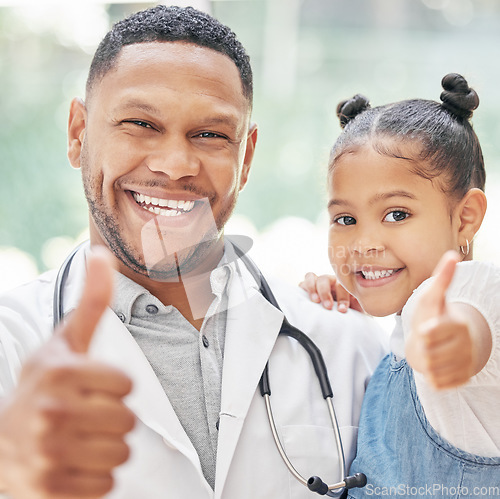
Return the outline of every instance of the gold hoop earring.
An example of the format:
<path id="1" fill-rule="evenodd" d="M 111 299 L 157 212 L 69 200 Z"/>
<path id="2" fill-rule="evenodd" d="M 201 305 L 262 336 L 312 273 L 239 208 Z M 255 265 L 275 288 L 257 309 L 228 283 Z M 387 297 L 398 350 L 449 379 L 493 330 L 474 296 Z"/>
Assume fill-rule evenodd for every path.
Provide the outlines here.
<path id="1" fill-rule="evenodd" d="M 468 255 L 470 251 L 470 245 L 468 239 L 466 239 L 466 244 L 465 249 L 464 251 L 464 246 L 460 246 L 460 250 L 461 252 L 465 257 L 468 256 Z"/>

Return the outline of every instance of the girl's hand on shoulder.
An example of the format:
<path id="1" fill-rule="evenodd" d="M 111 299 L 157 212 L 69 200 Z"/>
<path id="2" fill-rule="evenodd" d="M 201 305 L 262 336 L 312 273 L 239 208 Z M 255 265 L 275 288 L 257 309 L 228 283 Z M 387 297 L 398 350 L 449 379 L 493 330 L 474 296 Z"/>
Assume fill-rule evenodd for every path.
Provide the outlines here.
<path id="1" fill-rule="evenodd" d="M 318 276 L 314 273 L 308 272 L 305 276 L 303 281 L 298 285 L 307 292 L 311 301 L 322 304 L 324 308 L 331 310 L 334 306 L 334 302 L 337 302 L 337 308 L 339 312 L 346 313 L 349 308 L 359 311 L 364 312 L 356 298 L 349 293 L 339 282 L 335 276 L 326 274 Z"/>

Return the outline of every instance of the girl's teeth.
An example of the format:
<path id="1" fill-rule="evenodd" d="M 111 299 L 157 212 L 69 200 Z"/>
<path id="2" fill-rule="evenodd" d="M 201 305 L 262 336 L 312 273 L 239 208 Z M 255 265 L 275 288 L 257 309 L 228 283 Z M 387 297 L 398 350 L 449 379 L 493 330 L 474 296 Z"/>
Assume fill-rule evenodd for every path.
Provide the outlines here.
<path id="1" fill-rule="evenodd" d="M 393 270 L 362 271 L 361 272 L 364 278 L 369 280 L 373 280 L 388 277 L 392 275 L 393 275 L 396 270 L 392 269 Z"/>

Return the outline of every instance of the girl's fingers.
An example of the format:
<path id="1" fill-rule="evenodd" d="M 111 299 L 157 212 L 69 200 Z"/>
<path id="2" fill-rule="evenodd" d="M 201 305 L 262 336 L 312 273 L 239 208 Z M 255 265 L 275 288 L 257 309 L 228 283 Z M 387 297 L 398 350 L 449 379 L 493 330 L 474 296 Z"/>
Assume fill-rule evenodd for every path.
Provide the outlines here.
<path id="1" fill-rule="evenodd" d="M 316 284 L 318 276 L 312 272 L 308 272 L 305 276 L 303 281 L 298 286 L 305 290 L 309 295 L 310 300 L 316 303 L 320 303 L 320 299 L 316 288 Z"/>
<path id="2" fill-rule="evenodd" d="M 336 288 L 336 293 L 337 305 L 338 311 L 342 313 L 346 313 L 351 306 L 352 302 L 357 300 L 339 283 L 337 283 Z"/>
<path id="3" fill-rule="evenodd" d="M 334 275 L 325 274 L 318 276 L 312 272 L 308 272 L 305 276 L 303 281 L 298 285 L 309 294 L 310 300 L 316 303 L 321 303 L 323 307 L 329 310 L 333 308 L 335 300 L 337 303 L 337 308 L 339 312 L 346 313 L 349 308 L 364 313 L 362 308 L 357 299 L 348 292 L 340 283 Z"/>
<path id="4" fill-rule="evenodd" d="M 319 298 L 323 306 L 327 309 L 332 309 L 334 300 L 338 300 L 337 290 L 340 286 L 337 281 L 336 277 L 329 275 L 322 275 L 317 278 L 316 287 Z"/>

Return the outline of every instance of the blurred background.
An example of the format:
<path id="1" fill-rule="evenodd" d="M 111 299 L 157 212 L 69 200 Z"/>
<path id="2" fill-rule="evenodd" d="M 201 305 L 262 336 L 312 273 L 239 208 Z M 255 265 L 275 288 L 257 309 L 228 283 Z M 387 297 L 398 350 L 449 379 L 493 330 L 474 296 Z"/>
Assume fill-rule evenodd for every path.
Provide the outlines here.
<path id="1" fill-rule="evenodd" d="M 488 173 L 487 190 L 490 211 L 476 241 L 475 254 L 481 259 L 498 261 L 500 201 L 500 63 L 500 2 L 496 0 L 200 0 L 173 2 L 179 5 L 191 5 L 209 12 L 233 29 L 251 56 L 255 80 L 254 120 L 260 125 L 259 142 L 249 183 L 240 198 L 236 213 L 225 233 L 244 233 L 254 238 L 253 254 L 264 270 L 279 274 L 294 284 L 300 280 L 306 270 L 328 273 L 325 177 L 328 152 L 340 130 L 335 114 L 336 103 L 359 92 L 369 96 L 373 105 L 414 97 L 439 99 L 441 78 L 450 71 L 463 73 L 482 99 L 472 121 L 483 146 Z M 86 76 L 93 52 L 112 23 L 133 12 L 159 3 L 155 2 L 48 1 L 0 0 L 0 290 L 6 289 L 60 264 L 68 250 L 86 236 L 87 212 L 78 171 L 72 170 L 66 158 L 66 124 L 70 99 L 83 95 Z"/>

